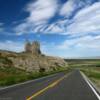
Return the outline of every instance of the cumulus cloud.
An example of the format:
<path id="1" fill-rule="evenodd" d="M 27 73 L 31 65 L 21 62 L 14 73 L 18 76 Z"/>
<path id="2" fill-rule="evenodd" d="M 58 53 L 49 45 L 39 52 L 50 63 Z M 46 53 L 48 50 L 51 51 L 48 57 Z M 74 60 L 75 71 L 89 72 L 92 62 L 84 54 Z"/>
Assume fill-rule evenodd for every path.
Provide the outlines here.
<path id="1" fill-rule="evenodd" d="M 26 18 L 24 22 L 19 25 L 15 28 L 16 32 L 20 33 L 31 32 L 38 32 L 42 30 L 43 30 L 44 27 L 42 26 L 45 26 L 54 15 L 55 15 L 57 8 L 58 4 L 57 6 L 57 0 L 37 0 L 37 1 L 30 3 L 27 5 L 25 11 L 27 11 L 29 13 L 29 17 Z"/>
<path id="2" fill-rule="evenodd" d="M 38 23 L 47 21 L 52 17 L 53 17 L 55 13 L 57 8 L 57 4 L 56 0 L 38 0 L 34 3 L 28 4 L 27 9 L 27 10 L 30 14 L 31 15 L 27 18 L 29 22 L 33 22 Z"/>

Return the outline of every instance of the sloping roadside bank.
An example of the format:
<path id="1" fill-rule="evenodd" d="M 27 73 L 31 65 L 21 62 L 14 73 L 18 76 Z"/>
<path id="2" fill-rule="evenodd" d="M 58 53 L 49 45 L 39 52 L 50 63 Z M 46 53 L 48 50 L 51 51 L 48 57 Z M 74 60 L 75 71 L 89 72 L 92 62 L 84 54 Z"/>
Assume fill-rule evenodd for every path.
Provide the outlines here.
<path id="1" fill-rule="evenodd" d="M 81 70 L 87 77 L 89 81 L 90 79 L 90 83 L 94 83 L 92 84 L 100 94 L 100 68 L 95 67 L 93 68 L 89 69 L 91 68 L 85 69 L 81 69 Z"/>
<path id="2" fill-rule="evenodd" d="M 13 69 L 5 70 L 1 71 L 3 70 L 0 70 L 0 87 L 2 88 L 7 86 L 11 86 L 12 85 L 21 83 L 32 80 L 47 76 L 62 72 L 66 72 L 67 73 L 71 71 L 69 68 L 64 69 L 63 67 L 62 69 L 61 69 L 54 71 L 46 72 L 32 73 L 27 73 L 20 70 Z"/>

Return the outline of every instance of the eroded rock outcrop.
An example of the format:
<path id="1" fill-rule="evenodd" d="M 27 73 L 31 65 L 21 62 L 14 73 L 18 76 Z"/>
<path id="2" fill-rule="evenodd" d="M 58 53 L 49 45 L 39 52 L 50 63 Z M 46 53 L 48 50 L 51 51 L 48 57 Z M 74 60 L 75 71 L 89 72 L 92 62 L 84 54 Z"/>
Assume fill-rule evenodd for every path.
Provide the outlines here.
<path id="1" fill-rule="evenodd" d="M 0 51 L 0 66 L 13 66 L 17 68 L 19 68 L 26 71 L 31 72 L 47 71 L 56 70 L 60 68 L 67 67 L 67 64 L 63 59 L 55 57 L 46 56 L 41 53 L 40 47 L 40 43 L 36 41 L 32 42 L 34 43 L 27 42 L 25 46 L 25 51 L 21 53 L 17 53 L 5 51 Z M 11 63 L 7 64 L 9 63 L 6 63 L 6 60 Z"/>
<path id="2" fill-rule="evenodd" d="M 40 55 L 41 54 L 40 47 L 40 43 L 37 41 L 35 41 L 31 43 L 28 41 L 27 41 L 25 45 L 25 51 L 26 53 L 30 53 L 34 55 Z"/>

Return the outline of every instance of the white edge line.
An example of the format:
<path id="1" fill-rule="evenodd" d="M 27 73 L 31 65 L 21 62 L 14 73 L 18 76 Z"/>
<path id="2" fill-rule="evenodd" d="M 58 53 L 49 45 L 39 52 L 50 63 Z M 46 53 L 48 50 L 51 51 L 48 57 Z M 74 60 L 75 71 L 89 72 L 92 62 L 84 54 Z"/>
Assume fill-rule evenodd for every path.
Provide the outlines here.
<path id="1" fill-rule="evenodd" d="M 86 76 L 81 72 L 80 72 L 86 82 L 92 90 L 98 99 L 99 100 L 100 100 L 100 96 L 96 91 L 94 88 L 89 82 Z"/>
<path id="2" fill-rule="evenodd" d="M 35 79 L 24 82 L 12 85 L 6 87 L 2 87 L 1 86 L 0 91 L 11 88 L 18 86 L 19 86 L 33 82 L 44 79 L 49 77 L 54 76 L 60 73 L 56 73 L 51 75 L 45 76 L 44 76 L 40 78 Z"/>

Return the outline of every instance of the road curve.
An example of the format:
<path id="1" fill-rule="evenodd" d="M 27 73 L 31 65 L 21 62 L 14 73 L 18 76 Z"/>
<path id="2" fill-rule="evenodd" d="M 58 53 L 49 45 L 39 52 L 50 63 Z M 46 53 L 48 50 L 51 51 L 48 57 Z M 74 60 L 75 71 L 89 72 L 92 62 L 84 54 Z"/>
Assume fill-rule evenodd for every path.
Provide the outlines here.
<path id="1" fill-rule="evenodd" d="M 50 77 L 41 78 L 35 81 L 32 81 L 28 83 L 21 85 L 17 86 L 2 90 L 0 90 L 0 100 L 99 100 L 95 94 L 87 83 L 84 79 L 79 70 L 76 70 L 72 72 L 69 74 L 64 73 L 66 72 L 56 74 L 54 75 L 48 76 Z"/>

